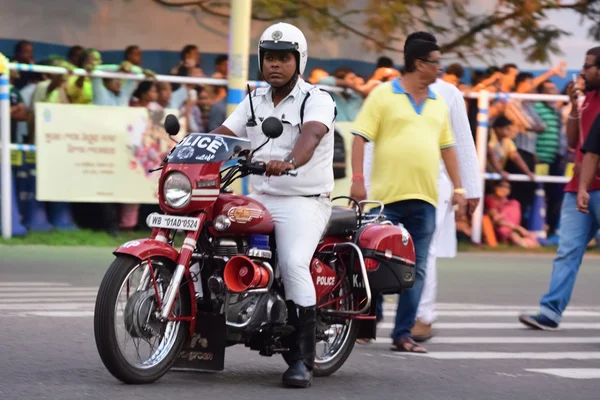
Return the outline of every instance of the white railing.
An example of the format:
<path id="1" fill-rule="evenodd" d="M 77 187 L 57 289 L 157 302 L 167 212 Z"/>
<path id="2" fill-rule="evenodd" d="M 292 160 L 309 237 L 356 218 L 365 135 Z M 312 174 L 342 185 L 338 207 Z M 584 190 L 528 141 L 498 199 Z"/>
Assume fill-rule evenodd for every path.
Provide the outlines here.
<path id="1" fill-rule="evenodd" d="M 35 151 L 35 145 L 10 144 L 10 110 L 8 94 L 8 72 L 0 76 L 0 114 L 1 154 L 2 158 L 1 173 L 2 184 L 0 193 L 2 200 L 2 236 L 9 239 L 12 235 L 11 228 L 11 175 L 10 150 Z M 552 101 L 569 101 L 568 96 L 554 95 L 490 93 L 486 91 L 476 93 L 467 93 L 465 97 L 478 99 L 476 146 L 482 180 L 482 189 L 486 180 L 496 180 L 501 179 L 500 174 L 486 173 L 487 157 L 487 146 L 489 130 L 488 121 L 489 99 L 500 98 L 500 99 L 517 98 L 527 100 Z M 173 76 L 169 75 L 156 75 L 156 81 L 185 84 L 227 85 L 228 81 L 224 79 Z M 127 79 L 141 81 L 149 79 L 144 75 L 140 74 L 99 71 L 95 71 L 89 74 L 83 69 L 74 69 L 72 75 L 108 78 Z M 69 72 L 66 68 L 60 67 L 10 63 L 9 70 L 28 71 L 52 74 L 64 74 Z M 483 198 L 472 218 L 472 242 L 481 244 L 481 231 L 483 212 Z M 569 181 L 568 177 L 546 176 L 536 176 L 535 182 L 565 183 Z M 510 174 L 510 181 L 531 181 L 527 175 L 516 174 Z M 267 87 L 268 83 L 261 81 L 248 81 L 250 85 L 256 87 Z M 343 88 L 317 85 L 322 88 L 334 92 L 344 92 Z"/>
<path id="2" fill-rule="evenodd" d="M 0 153 L 1 162 L 0 169 L 0 181 L 1 179 L 0 194 L 1 198 L 0 217 L 2 220 L 2 234 L 3 238 L 10 238 L 12 235 L 12 223 L 11 219 L 12 197 L 11 172 L 10 141 L 10 106 L 9 83 L 9 73 L 0 74 L 0 142 L 2 146 Z M 0 53 L 0 65 L 4 62 Z"/>
<path id="3" fill-rule="evenodd" d="M 10 144 L 10 109 L 8 80 L 9 76 L 8 71 L 0 76 L 0 124 L 1 168 L 0 174 L 1 184 L 0 191 L 1 201 L 2 236 L 9 239 L 12 235 L 11 222 L 12 195 L 10 150 L 35 151 L 35 145 Z M 140 81 L 148 80 L 149 78 L 142 74 L 100 71 L 95 71 L 89 74 L 83 69 L 77 68 L 71 72 L 63 67 L 8 63 L 8 70 L 27 71 L 51 74 L 65 74 L 70 73 L 77 76 L 88 76 L 102 78 L 126 79 Z M 187 77 L 168 75 L 156 75 L 155 79 L 162 82 L 186 84 L 213 85 L 227 85 L 229 80 L 212 78 L 194 77 Z M 263 81 L 249 81 L 250 86 L 259 87 L 268 87 L 267 83 Z M 316 85 L 333 92 L 344 92 L 343 88 L 320 85 Z M 0 65 L 4 60 L 0 59 Z M 0 53 L 0 58 L 4 56 Z"/>
<path id="4" fill-rule="evenodd" d="M 186 84 L 211 85 L 218 86 L 227 85 L 229 80 L 223 79 L 199 77 L 189 77 L 169 75 L 156 75 L 156 80 L 162 82 Z M 148 80 L 149 78 L 143 74 L 100 71 L 95 71 L 89 74 L 83 69 L 77 68 L 73 70 L 72 75 L 105 78 L 126 79 L 140 81 Z M 65 74 L 69 72 L 66 68 L 62 67 L 33 65 L 25 64 L 9 63 L 8 65 L 10 70 L 27 71 L 51 74 Z M 256 87 L 268 87 L 267 82 L 261 81 L 248 81 L 248 85 Z M 322 85 L 316 85 L 334 92 L 343 92 L 344 89 L 337 87 L 333 87 Z"/>

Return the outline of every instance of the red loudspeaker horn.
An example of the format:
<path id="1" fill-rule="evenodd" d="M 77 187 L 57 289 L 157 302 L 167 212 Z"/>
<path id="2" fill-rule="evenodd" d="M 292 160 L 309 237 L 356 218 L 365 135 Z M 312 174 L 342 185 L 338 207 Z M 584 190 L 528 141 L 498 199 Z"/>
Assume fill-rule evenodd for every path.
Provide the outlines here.
<path id="1" fill-rule="evenodd" d="M 249 289 L 254 289 L 265 288 L 268 284 L 270 278 L 270 274 L 268 270 L 262 266 L 255 264 L 250 258 L 243 256 L 235 256 L 226 263 L 223 275 L 226 286 L 233 292 L 240 293 Z"/>

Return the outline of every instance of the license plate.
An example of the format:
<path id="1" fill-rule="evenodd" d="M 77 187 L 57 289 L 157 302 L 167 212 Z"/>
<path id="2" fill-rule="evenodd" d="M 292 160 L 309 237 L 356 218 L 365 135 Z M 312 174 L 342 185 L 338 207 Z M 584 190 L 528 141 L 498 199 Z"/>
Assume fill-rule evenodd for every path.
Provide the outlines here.
<path id="1" fill-rule="evenodd" d="M 154 213 L 149 215 L 146 222 L 148 227 L 155 228 L 177 229 L 184 230 L 195 231 L 199 229 L 200 225 L 200 218 L 163 215 L 156 213 Z"/>

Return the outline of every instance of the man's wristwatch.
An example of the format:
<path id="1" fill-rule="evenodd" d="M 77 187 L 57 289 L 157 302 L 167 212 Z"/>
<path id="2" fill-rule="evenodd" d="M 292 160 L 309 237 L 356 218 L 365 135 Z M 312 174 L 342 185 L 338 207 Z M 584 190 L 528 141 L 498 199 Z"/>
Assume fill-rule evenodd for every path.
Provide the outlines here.
<path id="1" fill-rule="evenodd" d="M 455 188 L 454 191 L 455 194 L 466 195 L 466 189 L 462 188 Z"/>
<path id="2" fill-rule="evenodd" d="M 293 165 L 294 169 L 297 169 L 297 165 L 294 158 L 289 155 L 282 161 L 287 162 Z"/>

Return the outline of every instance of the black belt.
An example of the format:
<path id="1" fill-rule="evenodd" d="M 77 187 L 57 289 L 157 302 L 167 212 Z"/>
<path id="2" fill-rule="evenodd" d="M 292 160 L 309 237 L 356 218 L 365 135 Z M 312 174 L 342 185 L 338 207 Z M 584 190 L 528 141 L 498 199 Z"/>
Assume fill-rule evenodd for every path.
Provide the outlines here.
<path id="1" fill-rule="evenodd" d="M 330 199 L 330 193 L 322 193 L 324 194 L 306 195 L 305 195 L 301 197 L 312 198 L 326 198 Z"/>

